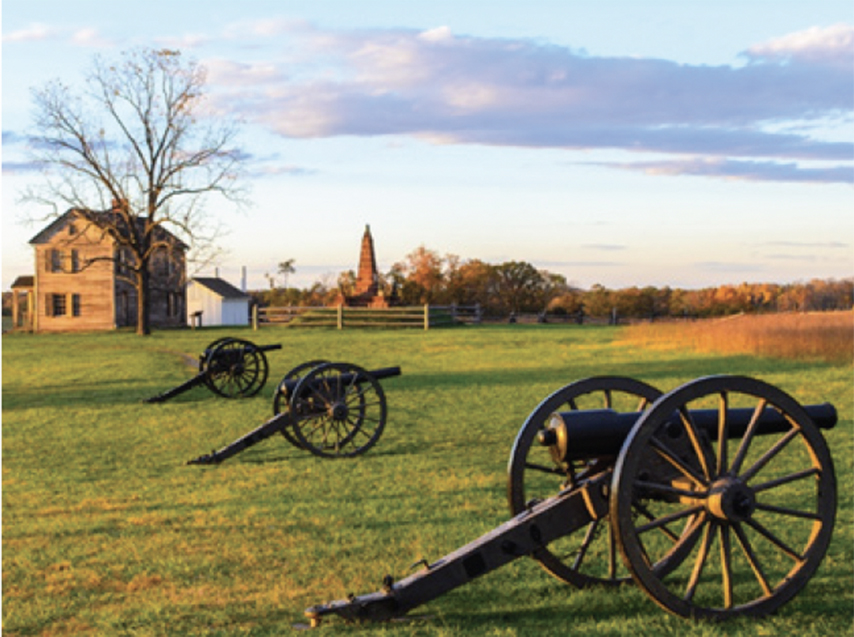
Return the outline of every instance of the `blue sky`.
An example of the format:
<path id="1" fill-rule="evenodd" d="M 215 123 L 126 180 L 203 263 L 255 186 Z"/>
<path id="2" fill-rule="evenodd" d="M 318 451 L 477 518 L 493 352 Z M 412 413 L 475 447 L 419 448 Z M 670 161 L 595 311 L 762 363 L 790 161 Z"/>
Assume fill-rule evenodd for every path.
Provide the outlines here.
<path id="1" fill-rule="evenodd" d="M 281 260 L 296 259 L 292 286 L 334 281 L 340 271 L 357 267 L 361 231 L 370 223 L 382 271 L 418 247 L 496 263 L 519 259 L 564 276 L 579 287 L 644 285 L 694 287 L 743 282 L 783 282 L 854 276 L 854 7 L 849 0 L 769 0 L 701 2 L 686 0 L 371 1 L 150 0 L 142 4 L 85 0 L 4 0 L 2 7 L 2 124 L 3 132 L 2 287 L 6 290 L 17 275 L 34 272 L 30 238 L 40 229 L 21 221 L 40 212 L 17 201 L 24 187 L 38 177 L 27 165 L 26 138 L 32 130 L 30 89 L 57 77 L 79 86 L 95 55 L 114 57 L 132 46 L 176 48 L 207 67 L 210 105 L 218 117 L 240 118 L 253 206 L 244 212 L 212 199 L 208 211 L 229 228 L 219 274 L 239 284 L 241 265 L 249 270 L 249 288 L 263 287 Z"/>

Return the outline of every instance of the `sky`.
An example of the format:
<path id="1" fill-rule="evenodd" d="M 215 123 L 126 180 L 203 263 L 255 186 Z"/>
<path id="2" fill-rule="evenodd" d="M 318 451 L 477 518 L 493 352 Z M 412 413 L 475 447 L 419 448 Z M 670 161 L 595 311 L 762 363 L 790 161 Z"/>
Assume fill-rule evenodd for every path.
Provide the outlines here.
<path id="1" fill-rule="evenodd" d="M 20 201 L 24 189 L 42 178 L 32 167 L 26 141 L 34 131 L 31 91 L 57 78 L 81 91 L 96 54 L 110 60 L 135 47 L 177 49 L 206 68 L 209 106 L 218 116 L 240 122 L 240 144 L 252 205 L 243 211 L 224 201 L 209 199 L 207 212 L 227 228 L 218 267 L 189 274 L 219 275 L 238 286 L 245 266 L 249 289 L 264 288 L 282 260 L 295 260 L 288 285 L 335 284 L 339 272 L 357 268 L 362 232 L 370 224 L 380 271 L 384 272 L 419 247 L 486 262 L 527 261 L 582 288 L 645 286 L 695 288 L 745 282 L 781 283 L 854 276 L 854 5 L 848 0 L 508 0 L 241 0 L 156 0 L 119 2 L 100 0 L 2 0 L 2 289 L 7 290 L 17 276 L 35 272 L 30 240 L 41 227 L 27 222 L 45 211 Z"/>

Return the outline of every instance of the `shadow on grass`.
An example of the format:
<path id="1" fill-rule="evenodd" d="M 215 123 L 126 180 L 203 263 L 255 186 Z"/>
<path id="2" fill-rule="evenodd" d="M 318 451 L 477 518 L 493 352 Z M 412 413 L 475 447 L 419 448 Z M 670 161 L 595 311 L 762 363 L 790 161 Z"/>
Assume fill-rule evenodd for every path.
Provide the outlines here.
<path id="1" fill-rule="evenodd" d="M 589 363 L 575 368 L 564 366 L 554 369 L 547 367 L 531 369 L 495 369 L 460 372 L 412 372 L 404 370 L 404 375 L 382 384 L 386 391 L 462 389 L 474 387 L 488 387 L 505 388 L 524 387 L 533 383 L 548 383 L 554 391 L 572 382 L 593 376 L 613 375 L 633 377 L 655 384 L 655 380 L 683 376 L 686 370 L 697 369 L 697 376 L 733 373 L 761 376 L 768 371 L 768 363 L 749 356 L 732 356 L 720 358 L 696 358 L 657 362 L 641 361 L 615 366 L 597 366 L 594 370 Z M 4 411 L 20 407 L 60 405 L 70 408 L 97 405 L 138 405 L 144 401 L 183 383 L 192 378 L 188 376 L 173 381 L 144 378 L 134 382 L 124 378 L 93 383 L 60 379 L 54 384 L 3 384 Z M 168 400 L 169 404 L 192 404 L 212 400 L 224 400 L 202 385 Z M 272 393 L 279 382 L 271 376 L 266 387 L 254 397 L 239 400 L 272 401 Z M 826 367 L 822 364 L 797 362 L 799 371 Z M 784 369 L 796 363 L 777 362 L 776 369 Z M 133 383 L 133 390 L 127 391 L 128 382 Z M 675 388 L 661 386 L 662 392 Z"/>

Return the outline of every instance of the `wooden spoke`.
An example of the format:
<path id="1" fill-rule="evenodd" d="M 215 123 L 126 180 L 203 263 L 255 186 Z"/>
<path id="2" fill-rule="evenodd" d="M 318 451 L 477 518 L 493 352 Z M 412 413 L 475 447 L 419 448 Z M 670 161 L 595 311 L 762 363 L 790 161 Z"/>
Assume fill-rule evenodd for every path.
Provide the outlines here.
<path id="1" fill-rule="evenodd" d="M 714 522 L 710 522 L 704 526 L 703 533 L 703 540 L 697 557 L 695 560 L 694 567 L 686 588 L 683 598 L 688 601 L 692 600 L 694 596 L 708 556 L 715 532 L 716 526 Z"/>
<path id="2" fill-rule="evenodd" d="M 792 429 L 781 438 L 746 471 L 740 476 L 743 481 L 748 482 L 764 467 L 794 439 L 799 433 L 797 429 Z"/>
<path id="3" fill-rule="evenodd" d="M 761 414 L 768 404 L 767 399 L 762 398 L 757 405 L 736 453 L 736 455 L 730 468 L 731 475 L 738 475 L 742 464 L 745 458 L 753 438 L 755 436 Z"/>
<path id="4" fill-rule="evenodd" d="M 665 460 L 682 473 L 686 477 L 699 487 L 704 488 L 708 487 L 708 482 L 699 474 L 693 469 L 686 464 L 666 445 L 657 438 L 652 438 L 650 442 L 651 447 Z"/>

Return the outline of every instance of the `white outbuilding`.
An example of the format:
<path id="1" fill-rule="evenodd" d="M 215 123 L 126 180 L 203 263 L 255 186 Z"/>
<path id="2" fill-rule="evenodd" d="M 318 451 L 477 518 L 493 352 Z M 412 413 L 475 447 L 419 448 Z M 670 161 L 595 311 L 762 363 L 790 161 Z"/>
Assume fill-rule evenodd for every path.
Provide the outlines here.
<path id="1" fill-rule="evenodd" d="M 250 296 L 244 292 L 222 279 L 211 277 L 198 277 L 190 280 L 187 284 L 186 300 L 188 325 L 209 326 L 232 325 L 245 326 L 249 324 L 249 314 Z"/>

